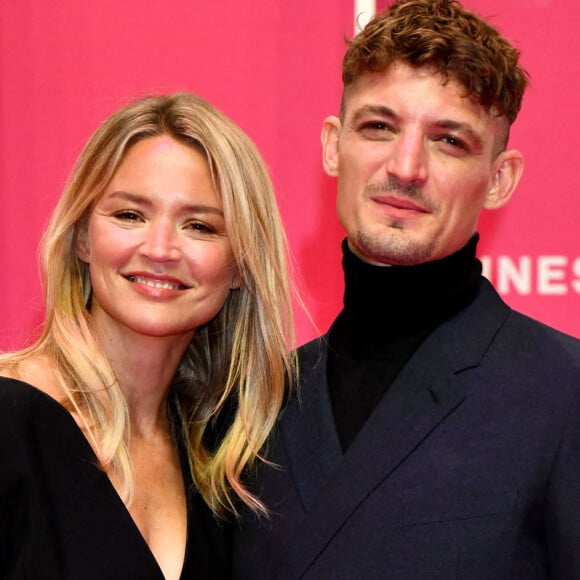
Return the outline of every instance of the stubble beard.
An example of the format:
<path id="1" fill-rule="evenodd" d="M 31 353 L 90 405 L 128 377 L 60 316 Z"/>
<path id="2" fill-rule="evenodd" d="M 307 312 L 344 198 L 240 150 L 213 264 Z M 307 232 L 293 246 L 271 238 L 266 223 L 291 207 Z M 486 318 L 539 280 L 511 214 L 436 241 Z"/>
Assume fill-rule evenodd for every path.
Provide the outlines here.
<path id="1" fill-rule="evenodd" d="M 411 239 L 406 235 L 404 227 L 398 222 L 393 222 L 388 225 L 383 225 L 380 232 L 368 232 L 360 230 L 356 232 L 353 241 L 358 251 L 367 261 L 393 265 L 411 266 L 420 264 L 430 260 L 436 242 L 432 239 L 427 243 L 420 243 Z"/>
<path id="2" fill-rule="evenodd" d="M 382 225 L 376 225 L 371 232 L 371 228 L 359 229 L 354 235 L 352 240 L 358 252 L 368 261 L 392 265 L 401 265 L 408 266 L 420 264 L 430 260 L 435 246 L 435 240 L 433 239 L 422 242 L 413 239 L 406 230 L 406 225 L 402 220 L 390 219 Z M 431 207 L 424 198 L 420 187 L 415 184 L 403 185 L 396 179 L 391 177 L 383 182 L 370 184 L 366 186 L 367 193 L 390 192 L 418 201 L 427 207 Z"/>

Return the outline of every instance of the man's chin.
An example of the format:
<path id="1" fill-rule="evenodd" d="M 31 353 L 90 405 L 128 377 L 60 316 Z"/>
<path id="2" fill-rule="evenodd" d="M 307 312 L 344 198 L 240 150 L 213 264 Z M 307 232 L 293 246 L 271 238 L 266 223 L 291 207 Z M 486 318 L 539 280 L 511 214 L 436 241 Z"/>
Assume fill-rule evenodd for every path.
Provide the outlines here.
<path id="1" fill-rule="evenodd" d="M 353 242 L 349 240 L 349 246 L 356 255 L 364 261 L 373 264 L 405 266 L 417 265 L 432 260 L 433 244 L 421 244 L 409 238 L 399 231 L 390 233 L 386 235 L 369 235 L 359 231 Z"/>

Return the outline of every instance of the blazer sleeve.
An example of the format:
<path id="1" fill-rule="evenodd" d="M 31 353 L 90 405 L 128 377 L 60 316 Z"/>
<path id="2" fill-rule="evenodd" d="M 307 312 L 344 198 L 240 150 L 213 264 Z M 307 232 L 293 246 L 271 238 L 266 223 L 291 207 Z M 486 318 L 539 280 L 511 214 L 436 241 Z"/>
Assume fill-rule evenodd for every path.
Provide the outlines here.
<path id="1" fill-rule="evenodd" d="M 545 509 L 545 529 L 549 568 L 549 577 L 554 580 L 580 580 L 580 392 L 570 407 L 566 422 L 563 429 L 559 447 L 547 491 Z M 555 390 L 559 387 L 554 385 Z"/>

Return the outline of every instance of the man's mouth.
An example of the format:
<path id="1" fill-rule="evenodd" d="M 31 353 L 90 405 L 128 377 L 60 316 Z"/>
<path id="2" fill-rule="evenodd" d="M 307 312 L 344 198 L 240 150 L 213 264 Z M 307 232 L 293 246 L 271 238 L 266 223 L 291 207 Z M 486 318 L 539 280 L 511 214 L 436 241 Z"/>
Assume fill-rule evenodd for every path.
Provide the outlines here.
<path id="1" fill-rule="evenodd" d="M 373 196 L 372 199 L 379 204 L 401 210 L 406 210 L 421 213 L 429 213 L 430 209 L 407 198 L 404 198 L 392 196 L 386 196 Z"/>

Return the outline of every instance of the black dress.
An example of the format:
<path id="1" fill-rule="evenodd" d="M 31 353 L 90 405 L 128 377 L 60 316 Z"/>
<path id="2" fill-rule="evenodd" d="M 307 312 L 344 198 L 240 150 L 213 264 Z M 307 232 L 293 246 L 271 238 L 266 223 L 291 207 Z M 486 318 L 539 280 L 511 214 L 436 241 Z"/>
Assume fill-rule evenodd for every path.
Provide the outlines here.
<path id="1" fill-rule="evenodd" d="M 0 579 L 130 580 L 162 580 L 163 575 L 152 553 L 107 476 L 98 468 L 95 454 L 71 415 L 59 404 L 46 394 L 23 382 L 0 377 Z M 181 579 L 218 579 L 230 577 L 229 537 L 227 527 L 218 524 L 195 490 L 189 471 L 186 467 L 183 471 L 187 495 L 187 546 Z M 185 450 L 182 444 L 180 451 L 182 466 L 186 465 Z"/>

